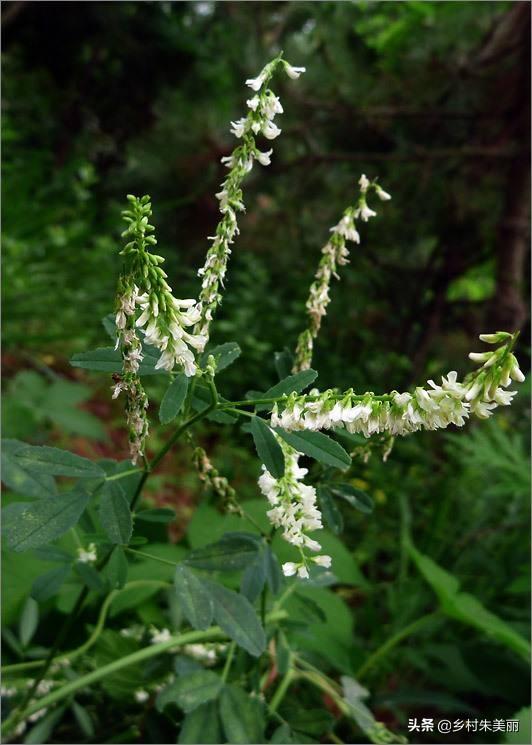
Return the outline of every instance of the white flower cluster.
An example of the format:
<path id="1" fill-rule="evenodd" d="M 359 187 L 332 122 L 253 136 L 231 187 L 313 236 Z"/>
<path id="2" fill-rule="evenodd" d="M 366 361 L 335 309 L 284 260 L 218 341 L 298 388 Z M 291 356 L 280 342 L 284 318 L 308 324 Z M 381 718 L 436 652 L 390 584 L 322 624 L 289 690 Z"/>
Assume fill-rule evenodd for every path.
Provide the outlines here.
<path id="1" fill-rule="evenodd" d="M 94 563 L 97 559 L 97 551 L 95 543 L 90 543 L 87 548 L 79 547 L 77 550 L 77 561 L 84 563 Z"/>
<path id="2" fill-rule="evenodd" d="M 230 247 L 239 231 L 236 214 L 245 210 L 241 185 L 245 176 L 252 170 L 255 160 L 264 166 L 270 165 L 272 150 L 262 151 L 256 146 L 255 136 L 261 134 L 266 138 L 272 140 L 280 134 L 281 130 L 273 120 L 277 114 L 284 113 L 279 99 L 267 86 L 277 67 L 282 64 L 289 77 L 297 78 L 305 69 L 293 67 L 278 57 L 265 66 L 256 78 L 247 80 L 246 84 L 257 93 L 246 101 L 250 112 L 244 117 L 231 123 L 231 133 L 243 142 L 228 156 L 222 157 L 222 163 L 231 170 L 216 196 L 219 202 L 219 208 L 222 215 L 214 236 L 208 238 L 213 242 L 208 251 L 204 265 L 197 273 L 202 279 L 202 287 L 199 298 L 201 306 L 201 318 L 195 331 L 207 340 L 209 333 L 209 327 L 215 311 L 221 301 L 221 292 L 231 251 Z"/>
<path id="3" fill-rule="evenodd" d="M 118 329 L 131 312 L 131 306 L 135 310 L 137 306 L 141 309 L 141 313 L 135 325 L 143 330 L 146 343 L 156 347 L 162 353 L 154 368 L 170 371 L 176 366 L 182 369 L 188 377 L 196 374 L 196 367 L 194 350 L 202 352 L 207 340 L 200 334 L 189 333 L 186 329 L 197 323 L 200 318 L 200 310 L 195 300 L 191 299 L 178 300 L 174 297 L 171 288 L 166 280 L 167 275 L 160 266 L 164 261 L 163 257 L 150 253 L 148 248 L 156 243 L 155 237 L 151 234 L 155 228 L 148 222 L 152 212 L 149 197 L 137 198 L 128 194 L 131 209 L 123 212 L 124 219 L 128 222 L 128 227 L 122 235 L 133 237 L 121 253 L 132 257 L 133 261 L 132 275 L 136 283 L 142 286 L 141 294 L 135 284 L 126 295 L 121 298 L 116 318 Z M 142 350 L 136 348 L 134 362 L 138 364 L 142 359 Z"/>
<path id="4" fill-rule="evenodd" d="M 148 405 L 148 400 L 139 378 L 138 372 L 143 358 L 142 346 L 135 329 L 135 315 L 136 305 L 139 295 L 139 289 L 130 277 L 120 276 L 117 295 L 116 327 L 117 335 L 115 349 L 120 348 L 123 362 L 122 375 L 114 375 L 113 399 L 117 398 L 123 391 L 126 396 L 126 415 L 131 461 L 135 465 L 139 456 L 143 456 L 144 442 L 149 430 L 149 424 L 146 412 Z"/>
<path id="5" fill-rule="evenodd" d="M 168 628 L 164 628 L 159 630 L 153 626 L 150 630 L 151 640 L 151 644 L 155 644 L 164 642 L 168 641 L 172 638 L 172 634 Z"/>
<path id="6" fill-rule="evenodd" d="M 310 368 L 312 359 L 314 340 L 319 332 L 322 318 L 326 315 L 328 305 L 330 301 L 329 292 L 332 277 L 338 279 L 337 268 L 348 263 L 349 252 L 346 245 L 347 240 L 360 244 L 360 236 L 356 227 L 356 219 L 366 222 L 378 213 L 368 207 L 367 200 L 368 191 L 373 190 L 381 200 L 388 200 L 392 198 L 374 181 L 370 181 L 364 174 L 359 178 L 360 195 L 355 206 L 350 206 L 345 210 L 341 219 L 330 231 L 333 234 L 322 250 L 322 257 L 309 292 L 309 297 L 306 303 L 307 313 L 310 319 L 310 327 L 300 334 L 297 345 L 292 373 Z"/>
<path id="7" fill-rule="evenodd" d="M 183 653 L 208 666 L 215 664 L 227 648 L 226 644 L 213 643 L 205 644 L 196 643 L 198 644 L 189 644 L 183 646 Z"/>
<path id="8" fill-rule="evenodd" d="M 300 454 L 277 437 L 283 450 L 285 461 L 285 471 L 282 478 L 276 480 L 263 465 L 263 472 L 258 480 L 259 488 L 273 507 L 266 513 L 273 526 L 283 530 L 283 538 L 300 550 L 301 562 L 288 562 L 282 565 L 283 572 L 287 577 L 296 574 L 302 578 L 309 578 L 308 562 L 312 561 L 319 566 L 330 567 L 331 558 L 325 555 L 310 557 L 305 553 L 305 549 L 316 552 L 321 550 L 321 545 L 306 533 L 323 528 L 321 514 L 316 504 L 316 491 L 313 486 L 305 484 L 302 480 L 309 470 L 298 466 Z"/>
<path id="9" fill-rule="evenodd" d="M 510 405 L 516 391 L 506 391 L 512 380 L 522 382 L 524 377 L 512 352 L 516 336 L 505 332 L 479 336 L 482 341 L 492 344 L 503 343 L 497 350 L 481 353 L 471 353 L 470 358 L 477 362 L 484 362 L 482 367 L 459 382 L 455 371 L 443 376 L 441 386 L 429 380 L 429 388 L 417 387 L 413 393 L 400 393 L 396 391 L 380 396 L 370 393 L 359 395 L 350 390 L 342 394 L 332 389 L 321 393 L 312 391 L 307 395 L 292 394 L 272 409 L 271 427 L 280 427 L 286 430 L 318 430 L 345 427 L 350 433 L 360 433 L 366 437 L 386 432 L 392 435 L 405 435 L 423 429 L 433 430 L 445 428 L 451 424 L 462 426 L 471 414 L 481 418 L 488 418 L 496 407 Z"/>

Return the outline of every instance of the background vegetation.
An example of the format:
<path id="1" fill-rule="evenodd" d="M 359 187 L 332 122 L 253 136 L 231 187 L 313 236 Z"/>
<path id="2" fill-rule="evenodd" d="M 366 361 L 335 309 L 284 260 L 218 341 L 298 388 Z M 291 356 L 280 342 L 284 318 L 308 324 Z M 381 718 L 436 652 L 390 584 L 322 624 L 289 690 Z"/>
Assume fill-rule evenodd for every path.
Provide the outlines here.
<path id="1" fill-rule="evenodd" d="M 233 146 L 227 125 L 245 110 L 244 81 L 282 47 L 291 63 L 308 67 L 298 84 L 279 82 L 285 112 L 272 166 L 248 177 L 245 200 L 248 209 L 230 267 L 223 308 L 214 326 L 214 343 L 238 340 L 243 354 L 224 374 L 223 395 L 240 398 L 247 389 L 266 390 L 276 379 L 274 352 L 293 346 L 305 323 L 304 302 L 327 231 L 353 197 L 360 172 L 376 177 L 393 198 L 367 227 L 335 291 L 314 359 L 320 385 L 382 391 L 411 385 L 453 368 L 465 372 L 464 360 L 479 331 L 523 329 L 518 355 L 527 369 L 529 244 L 529 4 L 525 2 L 425 2 L 243 2 L 3 3 L 3 167 L 4 437 L 56 445 L 99 458 L 126 458 L 126 440 L 119 403 L 110 401 L 109 379 L 68 367 L 71 354 L 108 343 L 101 319 L 111 311 L 119 266 L 120 216 L 125 193 L 152 194 L 160 250 L 167 258 L 173 287 L 180 298 L 198 295 L 196 273 L 217 220 L 216 190 L 224 172 L 219 159 Z M 386 465 L 375 455 L 366 463 L 359 459 L 349 478 L 375 500 L 371 515 L 338 503 L 328 522 L 338 584 L 307 592 L 317 617 L 295 642 L 330 675 L 356 675 L 369 688 L 372 711 L 392 730 L 405 735 L 408 717 L 509 719 L 529 702 L 528 668 L 513 648 L 444 612 L 390 648 L 381 646 L 439 606 L 434 587 L 408 548 L 408 538 L 517 632 L 528 637 L 528 431 L 525 385 L 512 409 L 459 433 L 418 435 L 397 443 Z M 153 480 L 147 498 L 153 505 L 174 507 L 179 519 L 169 527 L 173 556 L 216 538 L 223 520 L 190 467 L 191 448 L 184 445 Z M 174 742 L 171 724 L 133 702 L 132 691 L 139 681 L 125 681 L 83 702 L 96 729 L 83 731 L 77 718 L 65 719 L 48 741 Z M 45 616 L 35 637 L 17 637 L 22 608 L 43 562 L 29 554 L 3 560 L 5 656 L 16 661 L 51 643 L 57 624 L 72 605 L 73 590 L 68 585 L 40 611 Z M 244 434 L 204 426 L 202 443 L 255 515 L 264 510 L 255 484 L 259 466 Z M 338 713 L 330 701 L 303 686 L 291 725 L 307 742 L 326 741 Z M 169 625 L 163 607 L 152 597 L 139 597 L 113 616 L 108 634 L 133 623 Z M 81 644 L 101 602 L 95 594 L 76 633 Z M 345 742 L 364 742 L 364 735 L 343 722 L 334 730 Z M 504 742 L 500 733 L 470 733 L 467 742 Z M 149 391 L 155 413 L 164 389 L 151 379 Z M 164 526 L 149 534 L 154 546 L 167 540 Z M 97 648 L 102 659 L 114 652 L 109 636 Z M 124 722 L 116 731 L 114 700 L 119 700 Z M 411 741 L 438 742 L 438 734 L 422 733 Z M 143 566 L 138 576 L 156 576 L 160 566 Z M 462 732 L 447 736 L 449 742 L 464 742 Z M 322 722 L 310 722 L 309 711 L 317 711 Z"/>

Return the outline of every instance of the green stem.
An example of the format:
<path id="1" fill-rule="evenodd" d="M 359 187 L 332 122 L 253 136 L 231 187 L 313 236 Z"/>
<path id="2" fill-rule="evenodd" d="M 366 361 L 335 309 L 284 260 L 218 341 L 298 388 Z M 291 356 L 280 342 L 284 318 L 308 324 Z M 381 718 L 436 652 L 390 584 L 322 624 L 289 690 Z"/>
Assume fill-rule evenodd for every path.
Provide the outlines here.
<path id="1" fill-rule="evenodd" d="M 294 669 L 291 667 L 289 667 L 282 679 L 273 696 L 269 706 L 270 711 L 275 712 L 279 706 L 283 699 L 294 677 Z"/>
<path id="2" fill-rule="evenodd" d="M 240 409 L 234 408 L 224 407 L 224 410 L 230 413 L 232 413 L 238 416 L 242 415 L 245 416 L 252 418 L 256 416 L 254 413 L 248 412 Z"/>
<path id="3" fill-rule="evenodd" d="M 297 676 L 307 680 L 330 696 L 344 715 L 349 713 L 350 710 L 348 706 L 341 696 L 322 674 L 312 671 L 300 671 Z"/>
<path id="4" fill-rule="evenodd" d="M 81 591 L 70 615 L 64 624 L 56 638 L 42 669 L 20 705 L 10 718 L 17 721 L 21 718 L 17 712 L 24 710 L 33 697 L 39 684 L 46 674 L 58 650 L 68 635 L 76 620 L 89 592 L 88 587 L 84 587 Z M 143 472 L 130 504 L 131 511 L 134 511 L 148 477 L 165 456 L 186 429 L 199 420 L 203 418 L 213 409 L 217 407 L 217 398 L 214 386 L 212 382 L 211 390 L 214 390 L 212 402 L 209 406 L 189 419 L 180 426 L 169 440 L 161 449 L 154 459 Z M 114 545 L 98 565 L 97 569 L 100 570 L 105 567 L 115 549 Z"/>
<path id="5" fill-rule="evenodd" d="M 175 433 L 161 449 L 151 463 L 150 472 L 154 470 L 186 429 L 199 420 L 207 416 L 211 411 L 217 407 L 217 399 L 211 402 L 211 404 L 201 411 L 197 413 L 178 427 Z"/>
<path id="6" fill-rule="evenodd" d="M 274 610 L 280 609 L 284 603 L 292 593 L 296 589 L 298 585 L 297 581 L 293 581 L 285 590 L 279 598 L 274 604 Z"/>
<path id="7" fill-rule="evenodd" d="M 223 632 L 217 626 L 205 631 L 193 631 L 171 638 L 170 640 L 147 646 L 136 652 L 116 660 L 72 681 L 43 697 L 31 705 L 17 719 L 12 714 L 2 725 L 2 733 L 10 730 L 19 719 L 25 719 L 35 712 L 48 707 L 64 699 L 78 691 L 124 668 L 144 661 L 176 647 L 182 646 L 189 643 L 212 641 L 224 638 Z"/>
<path id="8" fill-rule="evenodd" d="M 133 474 L 142 472 L 142 469 L 134 468 L 106 477 L 104 480 L 109 481 L 121 479 Z"/>
<path id="9" fill-rule="evenodd" d="M 172 587 L 170 583 L 158 580 L 139 580 L 130 582 L 120 589 L 114 590 L 107 596 L 100 609 L 99 617 L 92 633 L 88 639 L 79 647 L 75 649 L 57 656 L 52 659 L 52 664 L 67 659 L 73 661 L 82 655 L 95 644 L 103 629 L 110 606 L 115 598 L 122 592 L 126 590 L 130 590 L 138 587 L 155 586 L 162 588 L 167 588 Z M 2 666 L 0 670 L 3 674 L 16 673 L 37 668 L 44 664 L 46 660 L 37 660 L 33 661 Z"/>
<path id="10" fill-rule="evenodd" d="M 336 690 L 337 689 L 338 696 L 340 689 L 337 682 L 322 672 L 317 668 L 305 659 L 295 654 L 294 653 L 293 658 L 298 666 L 306 668 L 307 670 L 319 675 L 328 683 L 330 687 Z"/>
<path id="11" fill-rule="evenodd" d="M 252 399 L 237 401 L 228 401 L 218 405 L 218 409 L 223 410 L 245 406 L 270 405 L 284 401 L 286 398 L 284 395 L 279 397 L 266 399 Z M 391 394 L 383 394 L 381 395 L 372 395 L 372 400 L 383 401 L 391 400 Z M 309 396 L 302 394 L 306 401 L 312 402 L 321 399 L 320 395 Z M 361 400 L 365 398 L 367 394 L 351 394 L 352 399 Z M 338 394 L 339 401 L 345 394 Z"/>
<path id="12" fill-rule="evenodd" d="M 222 682 L 225 683 L 227 679 L 228 675 L 232 662 L 235 650 L 236 644 L 234 641 L 230 644 L 226 660 L 222 674 Z"/>
<path id="13" fill-rule="evenodd" d="M 377 650 L 371 654 L 365 662 L 358 670 L 355 677 L 359 680 L 379 661 L 392 649 L 404 639 L 418 631 L 432 622 L 439 617 L 439 612 L 437 611 L 421 617 L 398 632 L 385 641 Z"/>
<path id="14" fill-rule="evenodd" d="M 124 547 L 125 552 L 136 554 L 143 557 L 160 562 L 161 563 L 175 567 L 177 563 L 157 556 L 149 553 L 130 548 L 131 547 Z"/>
<path id="15" fill-rule="evenodd" d="M 122 669 L 149 659 L 158 655 L 186 644 L 222 640 L 227 638 L 225 634 L 220 628 L 215 626 L 203 631 L 194 631 L 183 633 L 168 640 L 157 644 L 152 644 L 135 652 L 96 669 L 72 681 L 41 698 L 23 711 L 21 716 L 12 715 L 3 722 L 1 729 L 2 733 L 10 731 L 17 722 L 44 708 L 48 707 L 64 699 L 78 691 Z M 268 618 L 269 622 L 279 621 L 287 616 L 283 611 L 276 613 L 271 613 Z"/>

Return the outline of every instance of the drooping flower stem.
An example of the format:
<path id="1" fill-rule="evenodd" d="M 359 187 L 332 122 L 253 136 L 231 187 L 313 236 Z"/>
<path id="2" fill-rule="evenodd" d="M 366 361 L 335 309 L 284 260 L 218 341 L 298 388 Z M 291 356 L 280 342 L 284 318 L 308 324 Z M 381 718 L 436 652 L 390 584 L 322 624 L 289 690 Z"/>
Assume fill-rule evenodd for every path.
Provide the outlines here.
<path id="1" fill-rule="evenodd" d="M 512 352 L 515 336 L 504 331 L 495 334 L 482 334 L 480 339 L 488 344 L 502 344 L 493 351 L 469 354 L 471 360 L 484 363 L 480 368 L 466 376 L 462 382 L 458 381 L 456 372 L 450 372 L 439 386 L 430 379 L 428 388 L 417 387 L 413 393 L 393 391 L 389 394 L 378 396 L 373 393 L 355 394 L 352 389 L 344 392 L 331 389 L 318 394 L 302 395 L 292 394 L 273 406 L 271 425 L 288 430 L 316 430 L 344 428 L 351 433 L 363 434 L 366 438 L 379 433 L 388 433 L 392 435 L 406 435 L 422 429 L 436 430 L 452 425 L 463 426 L 471 414 L 483 419 L 489 417 L 496 407 L 509 405 L 516 392 L 503 390 L 513 381 L 522 382 L 524 377 Z"/>
<path id="2" fill-rule="evenodd" d="M 292 373 L 310 368 L 312 361 L 314 342 L 318 335 L 321 325 L 322 318 L 326 315 L 328 305 L 330 301 L 329 292 L 332 277 L 339 279 L 337 272 L 339 267 L 348 263 L 349 252 L 346 245 L 348 240 L 358 244 L 360 240 L 360 235 L 356 226 L 356 220 L 361 219 L 364 223 L 377 214 L 374 210 L 370 209 L 367 203 L 367 196 L 373 190 L 382 201 L 391 199 L 390 195 L 382 189 L 376 181 L 370 181 L 363 174 L 359 180 L 360 194 L 356 204 L 347 208 L 338 224 L 329 230 L 333 234 L 322 250 L 322 256 L 312 284 L 306 304 L 307 312 L 310 320 L 308 329 L 299 334 Z"/>

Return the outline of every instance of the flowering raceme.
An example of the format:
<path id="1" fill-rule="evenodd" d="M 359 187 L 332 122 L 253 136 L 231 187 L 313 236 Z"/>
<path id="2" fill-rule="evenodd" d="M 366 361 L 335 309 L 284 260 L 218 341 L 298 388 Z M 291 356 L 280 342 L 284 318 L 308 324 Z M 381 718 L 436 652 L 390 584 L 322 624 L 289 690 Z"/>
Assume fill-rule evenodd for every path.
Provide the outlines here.
<path id="1" fill-rule="evenodd" d="M 509 405 L 516 392 L 503 390 L 513 381 L 522 382 L 524 378 L 512 350 L 517 336 L 504 332 L 479 336 L 482 341 L 492 344 L 503 343 L 497 350 L 481 353 L 472 353 L 469 358 L 483 363 L 482 367 L 459 382 L 454 371 L 443 377 L 440 385 L 428 380 L 429 388 L 417 387 L 413 393 L 400 393 L 396 391 L 380 396 L 373 393 L 355 394 L 352 390 L 342 393 L 330 389 L 321 393 L 312 391 L 307 395 L 292 394 L 274 406 L 271 419 L 271 426 L 291 430 L 319 430 L 343 427 L 351 433 L 360 433 L 366 437 L 385 432 L 395 435 L 405 435 L 423 429 L 433 430 L 447 427 L 451 424 L 462 427 L 471 414 L 481 418 L 488 418 L 497 406 Z"/>
<path id="2" fill-rule="evenodd" d="M 260 74 L 254 79 L 249 79 L 245 82 L 256 94 L 246 101 L 249 109 L 247 116 L 231 123 L 231 133 L 243 142 L 230 155 L 222 158 L 222 163 L 231 170 L 223 182 L 220 190 L 216 195 L 222 217 L 216 229 L 215 235 L 208 239 L 213 241 L 207 253 L 205 264 L 198 272 L 202 280 L 202 288 L 199 296 L 200 304 L 200 319 L 196 329 L 202 338 L 208 339 L 210 323 L 217 308 L 221 301 L 220 289 L 223 284 L 231 251 L 230 247 L 239 231 L 236 213 L 245 211 L 241 186 L 244 178 L 252 169 L 255 160 L 264 166 L 270 165 L 272 150 L 262 151 L 257 147 L 255 137 L 261 135 L 271 141 L 281 134 L 281 130 L 274 121 L 275 115 L 283 113 L 283 108 L 278 97 L 268 88 L 268 84 L 277 68 L 282 66 L 289 77 L 298 78 L 305 68 L 292 67 L 279 56 L 264 67 Z"/>
<path id="3" fill-rule="evenodd" d="M 151 212 L 151 204 L 147 196 L 140 198 L 128 195 L 131 208 L 122 213 L 128 225 L 122 236 L 133 237 L 120 253 L 129 259 L 128 271 L 119 278 L 117 294 L 115 322 L 117 335 L 116 346 L 121 351 L 123 363 L 122 375 L 116 377 L 113 389 L 113 399 L 124 392 L 126 397 L 126 419 L 128 424 L 130 453 L 133 464 L 144 454 L 144 442 L 150 429 L 147 416 L 148 400 L 138 374 L 144 356 L 142 343 L 137 330 L 142 329 L 145 343 L 156 347 L 161 354 L 154 368 L 170 371 L 177 366 L 188 376 L 194 376 L 197 370 L 194 354 L 203 350 L 207 339 L 199 335 L 186 331 L 199 320 L 199 308 L 194 300 L 180 300 L 175 298 L 166 280 L 167 275 L 161 267 L 163 257 L 150 253 L 148 249 L 156 243 L 153 226 L 148 223 Z"/>
<path id="4" fill-rule="evenodd" d="M 133 240 L 126 245 L 121 254 L 132 258 L 131 274 L 142 289 L 141 293 L 135 288 L 133 295 L 135 304 L 139 306 L 142 312 L 136 322 L 136 326 L 143 329 L 146 343 L 158 348 L 162 353 L 155 367 L 170 371 L 176 366 L 182 369 L 188 377 L 196 373 L 195 354 L 193 350 L 202 352 L 206 343 L 206 338 L 200 334 L 193 334 L 186 330 L 197 322 L 201 316 L 196 300 L 188 299 L 180 300 L 173 296 L 171 288 L 166 281 L 166 274 L 160 265 L 164 262 L 163 257 L 149 253 L 148 246 L 156 244 L 156 238 L 151 234 L 155 229 L 148 223 L 152 212 L 149 197 L 138 198 L 128 195 L 132 208 L 123 212 L 124 219 L 130 224 L 122 236 L 132 236 Z M 121 306 L 117 315 L 117 322 L 121 317 L 125 301 Z"/>
<path id="5" fill-rule="evenodd" d="M 309 470 L 298 465 L 300 454 L 277 437 L 283 451 L 285 462 L 285 473 L 280 479 L 275 479 L 263 465 L 263 472 L 258 481 L 259 487 L 273 507 L 266 513 L 274 528 L 282 528 L 284 539 L 299 549 L 301 557 L 300 563 L 288 562 L 283 565 L 283 572 L 287 577 L 297 573 L 300 578 L 309 578 L 307 565 L 310 560 L 319 566 L 330 567 L 331 557 L 324 555 L 308 558 L 305 549 L 316 552 L 321 550 L 321 545 L 307 533 L 322 528 L 321 514 L 316 505 L 316 488 L 301 481 Z"/>
<path id="6" fill-rule="evenodd" d="M 330 301 L 329 293 L 331 278 L 339 279 L 337 272 L 338 267 L 348 264 L 349 252 L 346 245 L 347 240 L 360 244 L 360 236 L 356 227 L 356 220 L 360 218 L 363 222 L 367 222 L 370 217 L 376 216 L 376 212 L 368 207 L 367 196 L 370 191 L 374 191 L 382 201 L 391 199 L 390 195 L 381 188 L 375 181 L 370 181 L 364 174 L 359 178 L 360 195 L 355 206 L 350 206 L 345 210 L 339 223 L 330 229 L 331 237 L 322 250 L 323 255 L 318 267 L 314 281 L 310 288 L 309 297 L 306 303 L 307 313 L 310 319 L 309 328 L 302 332 L 298 339 L 293 369 L 293 373 L 310 368 L 312 359 L 314 341 L 320 330 L 322 318 L 326 315 L 328 305 Z"/>

